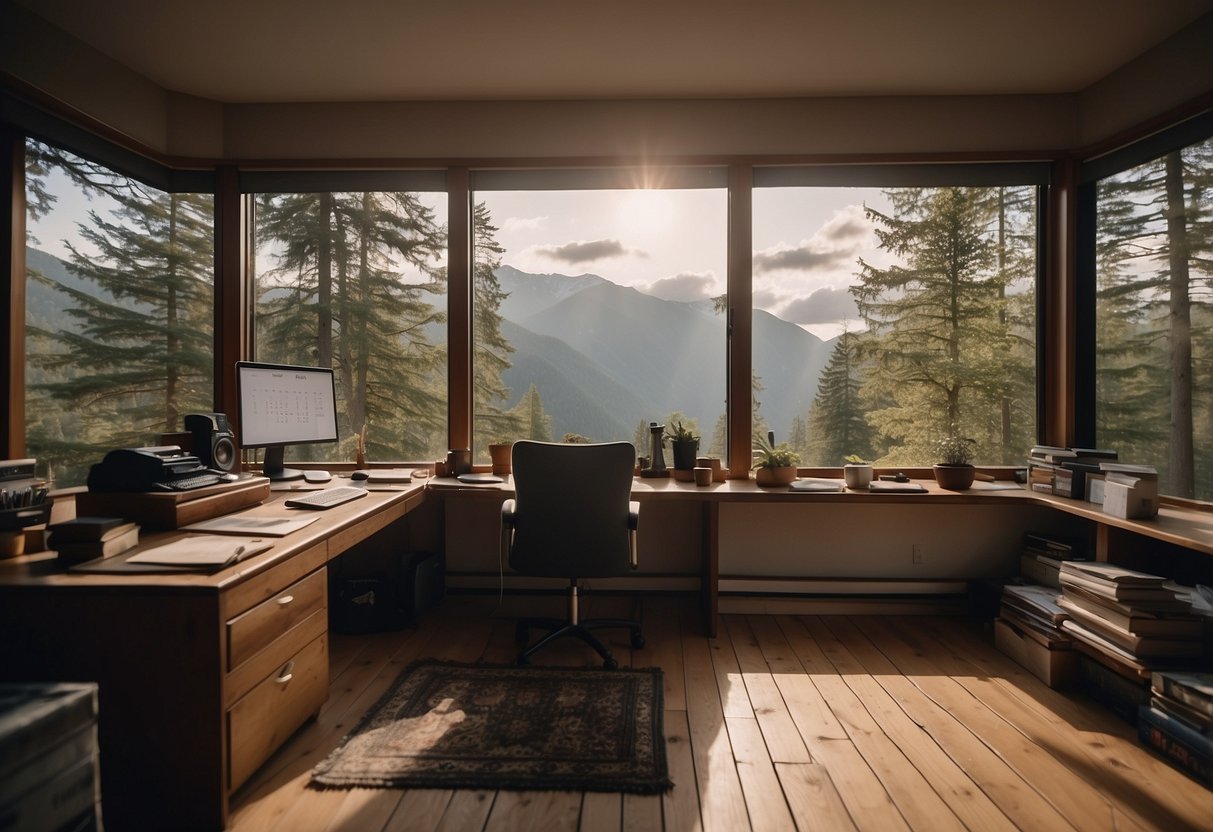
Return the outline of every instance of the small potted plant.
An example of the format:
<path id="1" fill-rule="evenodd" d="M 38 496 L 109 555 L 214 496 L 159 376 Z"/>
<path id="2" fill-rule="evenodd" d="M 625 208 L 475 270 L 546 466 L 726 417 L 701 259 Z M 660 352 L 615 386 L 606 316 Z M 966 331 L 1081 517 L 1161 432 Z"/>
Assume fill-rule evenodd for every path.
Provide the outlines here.
<path id="1" fill-rule="evenodd" d="M 757 484 L 761 487 L 770 487 L 787 486 L 797 478 L 797 466 L 800 461 L 799 455 L 787 447 L 786 443 L 775 447 L 770 440 L 759 437 L 758 447 L 754 449 L 755 461 L 753 467 Z"/>
<path id="2" fill-rule="evenodd" d="M 675 421 L 666 427 L 663 437 L 670 442 L 672 452 L 674 469 L 689 471 L 694 469 L 700 441 L 700 436 L 679 421 Z"/>
<path id="3" fill-rule="evenodd" d="M 949 490 L 967 490 L 972 484 L 975 477 L 975 469 L 971 462 L 973 457 L 975 440 L 958 436 L 953 432 L 936 442 L 936 451 L 939 461 L 933 468 L 936 480 L 940 487 Z"/>
<path id="4" fill-rule="evenodd" d="M 844 480 L 847 488 L 858 490 L 868 488 L 872 481 L 874 472 L 873 465 L 854 453 L 845 457 L 843 469 Z"/>

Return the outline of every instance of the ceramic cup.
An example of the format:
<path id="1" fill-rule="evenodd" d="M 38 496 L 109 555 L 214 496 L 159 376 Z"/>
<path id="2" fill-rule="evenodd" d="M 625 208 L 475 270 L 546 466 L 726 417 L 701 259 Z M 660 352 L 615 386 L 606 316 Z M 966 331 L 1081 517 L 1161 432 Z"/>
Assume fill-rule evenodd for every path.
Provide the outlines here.
<path id="1" fill-rule="evenodd" d="M 470 449 L 452 449 L 448 451 L 447 460 L 447 464 L 450 471 L 450 475 L 457 476 L 471 472 L 472 464 L 472 454 Z"/>
<path id="2" fill-rule="evenodd" d="M 451 475 L 450 468 L 446 460 L 439 460 L 434 463 L 434 473 L 435 477 L 447 477 Z"/>
<path id="3" fill-rule="evenodd" d="M 695 484 L 698 486 L 707 486 L 711 484 L 713 480 L 713 468 L 706 466 L 696 466 L 693 470 Z"/>
<path id="4" fill-rule="evenodd" d="M 868 464 L 846 464 L 843 468 L 844 479 L 847 487 L 851 489 L 867 489 L 873 480 L 873 467 Z"/>

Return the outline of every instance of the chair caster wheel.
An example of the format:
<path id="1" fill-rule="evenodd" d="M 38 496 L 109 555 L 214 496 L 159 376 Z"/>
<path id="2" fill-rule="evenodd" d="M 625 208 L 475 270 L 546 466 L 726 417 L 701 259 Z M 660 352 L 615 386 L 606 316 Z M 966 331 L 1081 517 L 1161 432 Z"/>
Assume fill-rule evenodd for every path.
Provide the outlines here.
<path id="1" fill-rule="evenodd" d="M 603 665 L 604 669 L 613 670 L 617 670 L 619 666 L 617 660 L 613 658 L 609 658 L 603 661 Z"/>
<path id="2" fill-rule="evenodd" d="M 640 649 L 644 648 L 646 643 L 644 637 L 638 633 L 633 633 L 630 642 L 631 649 Z"/>
<path id="3" fill-rule="evenodd" d="M 523 655 L 519 655 L 516 660 L 515 664 L 519 666 L 529 666 L 531 663 L 529 657 Z"/>

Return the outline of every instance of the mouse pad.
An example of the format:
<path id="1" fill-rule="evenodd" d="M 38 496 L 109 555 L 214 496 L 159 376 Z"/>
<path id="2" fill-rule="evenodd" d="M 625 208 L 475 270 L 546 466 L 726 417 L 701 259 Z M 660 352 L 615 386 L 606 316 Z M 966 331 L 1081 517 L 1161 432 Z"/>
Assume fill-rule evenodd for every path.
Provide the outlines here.
<path id="1" fill-rule="evenodd" d="M 502 477 L 497 475 L 485 473 L 469 473 L 460 475 L 456 477 L 461 482 L 473 484 L 500 483 L 504 481 Z"/>

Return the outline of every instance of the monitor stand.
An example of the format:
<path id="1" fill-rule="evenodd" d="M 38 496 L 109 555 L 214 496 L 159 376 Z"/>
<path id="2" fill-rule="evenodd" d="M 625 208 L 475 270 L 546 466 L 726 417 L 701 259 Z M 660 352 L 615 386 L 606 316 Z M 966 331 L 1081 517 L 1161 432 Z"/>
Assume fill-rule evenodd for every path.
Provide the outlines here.
<path id="1" fill-rule="evenodd" d="M 284 467 L 284 446 L 276 446 L 266 448 L 264 460 L 262 466 L 262 473 L 273 482 L 294 480 L 304 478 L 303 470 Z"/>

